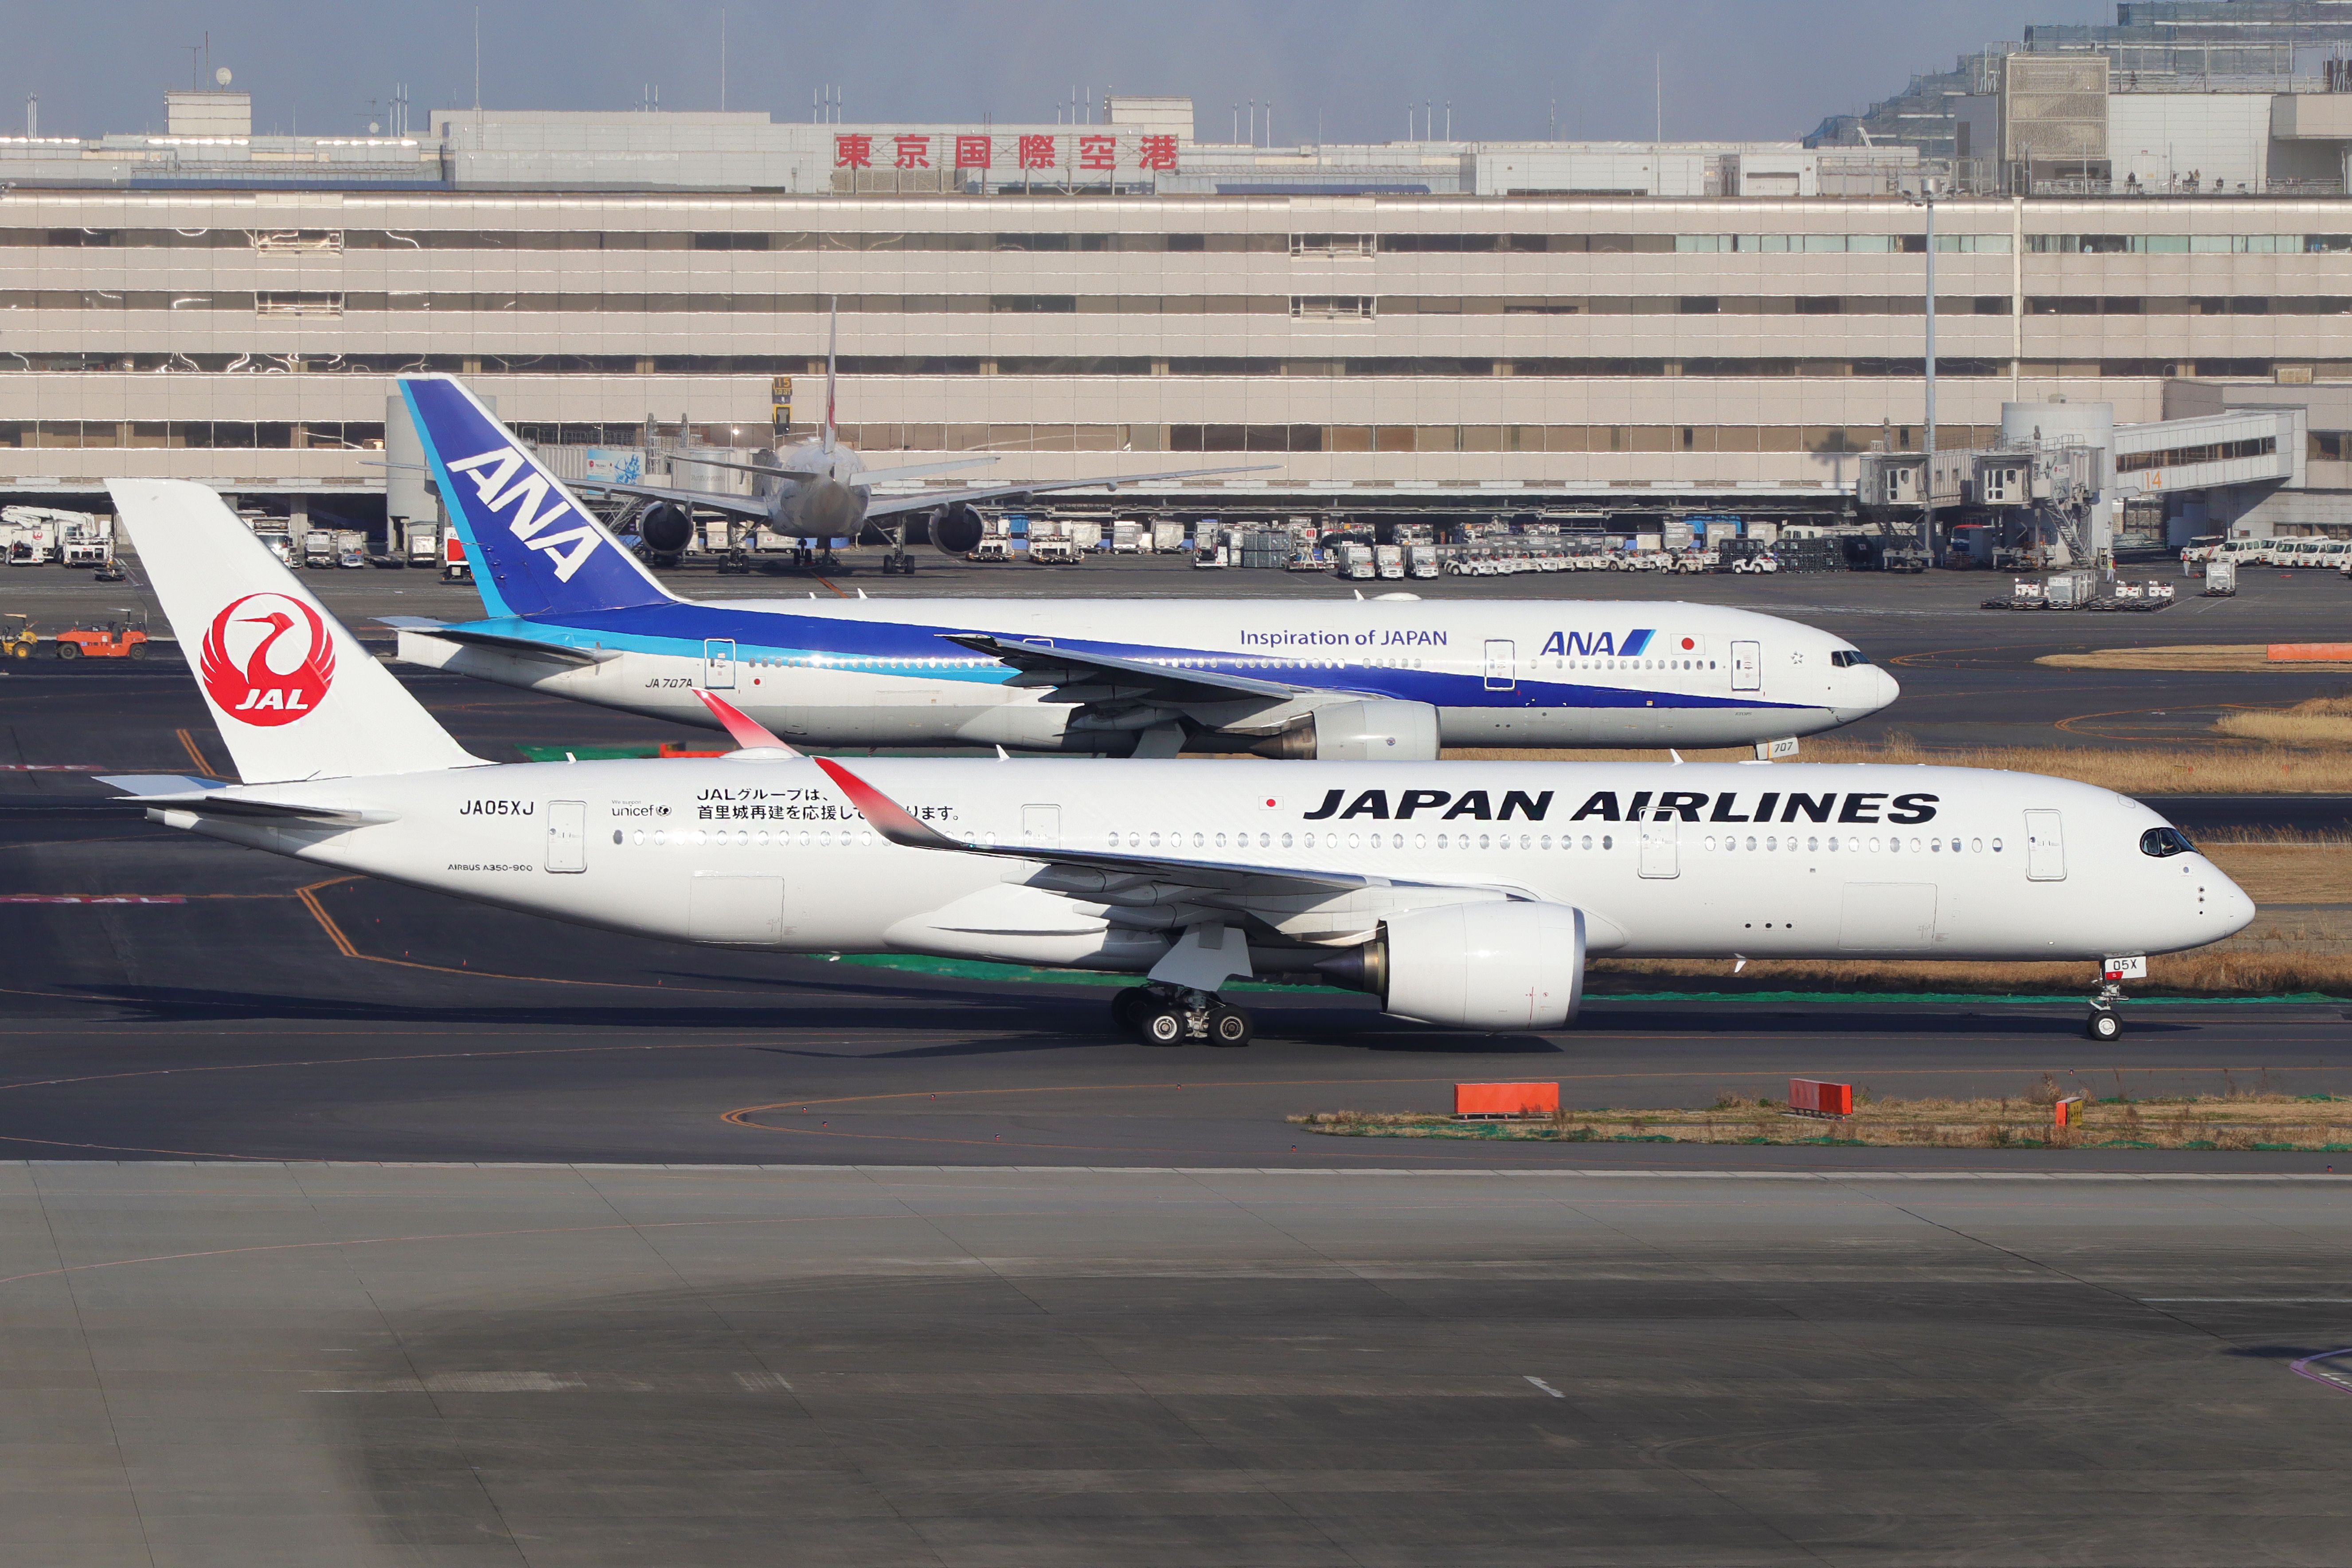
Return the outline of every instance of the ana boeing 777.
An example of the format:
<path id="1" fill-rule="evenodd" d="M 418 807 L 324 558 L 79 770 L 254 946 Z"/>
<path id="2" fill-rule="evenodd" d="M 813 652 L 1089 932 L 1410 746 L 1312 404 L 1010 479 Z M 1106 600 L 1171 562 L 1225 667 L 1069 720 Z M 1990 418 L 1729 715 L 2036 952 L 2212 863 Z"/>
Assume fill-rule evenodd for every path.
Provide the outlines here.
<path id="1" fill-rule="evenodd" d="M 1743 609 L 1671 603 L 1319 599 L 684 601 L 670 592 L 459 382 L 442 375 L 401 378 L 441 494 L 474 562 L 486 616 L 456 624 L 397 617 L 403 660 L 686 723 L 714 725 L 700 694 L 712 691 L 783 737 L 818 745 L 976 746 L 1150 758 L 1197 749 L 1324 760 L 1433 761 L 1442 746 L 1700 747 L 1790 740 L 1867 717 L 1895 699 L 1896 683 L 1843 637 Z"/>
<path id="2" fill-rule="evenodd" d="M 2255 911 L 2244 893 L 2152 810 L 2125 795 L 2053 777 L 1943 767 L 1872 765 L 908 759 L 845 763 L 803 756 L 714 693 L 698 697 L 739 742 L 725 758 L 493 765 L 466 752 L 204 486 L 119 479 L 110 488 L 241 781 L 130 776 L 110 780 L 170 826 L 316 864 L 649 939 L 803 953 L 885 951 L 1131 973 L 1118 1016 L 1148 1041 L 1247 1043 L 1253 1024 L 1224 992 L 1251 976 L 1358 986 L 1401 1017 L 1479 1030 L 1559 1028 L 1576 1016 L 1588 956 L 2115 960 L 2194 947 L 2243 929 Z M 2119 1032 L 2112 984 L 2093 999 L 2094 1037 Z"/>

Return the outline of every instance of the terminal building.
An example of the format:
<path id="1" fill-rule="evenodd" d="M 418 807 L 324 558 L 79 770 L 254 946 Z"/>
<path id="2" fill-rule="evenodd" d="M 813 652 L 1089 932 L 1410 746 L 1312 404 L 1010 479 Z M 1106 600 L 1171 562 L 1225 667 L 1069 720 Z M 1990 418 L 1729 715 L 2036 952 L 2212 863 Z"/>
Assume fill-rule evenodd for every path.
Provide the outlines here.
<path id="1" fill-rule="evenodd" d="M 1951 455 L 2002 447 L 2005 405 L 2103 406 L 2118 455 L 2212 445 L 2136 427 L 2259 410 L 2275 447 L 2260 473 L 2189 467 L 2195 488 L 2115 489 L 2112 526 L 2121 542 L 2159 546 L 2213 531 L 2352 533 L 2352 203 L 2344 196 L 2352 78 L 2332 68 L 2271 80 L 2252 110 L 2173 111 L 2170 173 L 2118 156 L 2126 100 L 2155 96 L 2092 49 L 2011 49 L 1979 86 L 1937 98 L 1951 133 L 1882 138 L 1864 117 L 1789 143 L 1459 142 L 1430 138 L 1339 148 L 1272 144 L 1266 129 L 1206 141 L 1188 100 L 1110 98 L 1081 118 L 1029 126 L 778 121 L 762 113 L 436 111 L 425 130 L 352 137 L 257 137 L 242 91 L 170 93 L 163 133 L 0 139 L 0 499 L 68 505 L 116 473 L 201 478 L 250 507 L 380 527 L 389 376 L 406 369 L 461 373 L 521 432 L 583 475 L 592 452 L 647 448 L 647 425 L 743 449 L 813 426 L 836 319 L 844 437 L 890 465 L 989 454 L 989 481 L 1156 472 L 1197 453 L 1251 471 L 1120 494 L 1122 512 L 1218 519 L 1612 520 L 1706 511 L 1795 521 L 1900 518 L 1865 458 L 1925 453 L 1927 210 L 1906 194 L 1934 188 L 1937 450 Z M 2034 88 L 2053 60 L 2100 91 Z M 2259 120 L 2263 157 L 2228 163 Z"/>

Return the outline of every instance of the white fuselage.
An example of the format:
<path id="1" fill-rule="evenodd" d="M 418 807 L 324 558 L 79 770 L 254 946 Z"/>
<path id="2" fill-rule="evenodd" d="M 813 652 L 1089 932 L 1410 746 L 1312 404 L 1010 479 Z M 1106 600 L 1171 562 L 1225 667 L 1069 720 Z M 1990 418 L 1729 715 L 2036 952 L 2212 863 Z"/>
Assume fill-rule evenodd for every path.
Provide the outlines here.
<path id="1" fill-rule="evenodd" d="M 1200 914 L 1201 894 L 1171 887 L 1166 900 L 1088 900 L 1084 872 L 885 842 L 810 761 L 736 759 L 521 764 L 241 789 L 254 798 L 390 815 L 363 826 L 203 821 L 214 837 L 516 910 L 654 938 L 799 952 L 887 950 L 1142 973 L 1186 919 L 1246 919 L 1260 973 L 1297 972 L 1373 934 L 1386 910 L 1507 895 L 1584 910 L 1591 952 L 1611 956 L 2080 959 L 2182 950 L 2229 936 L 2253 918 L 2245 895 L 2200 854 L 2149 855 L 2141 841 L 2162 819 L 2126 796 L 2037 775 L 1928 767 L 1612 763 L 1439 763 L 876 760 L 857 764 L 866 781 L 943 834 L 973 843 L 1118 852 L 1155 860 L 1363 874 L 1392 883 L 1222 916 Z"/>
<path id="2" fill-rule="evenodd" d="M 983 633 L 1133 660 L 1298 688 L 1290 703 L 1241 693 L 1189 710 L 1216 727 L 1267 733 L 1319 704 L 1360 699 L 1395 699 L 1433 706 L 1441 743 L 1450 746 L 1721 746 L 1821 732 L 1879 711 L 1898 695 L 1895 681 L 1835 635 L 1773 616 L 1721 606 L 1636 601 L 1127 600 L 892 599 L 709 602 L 466 623 L 485 633 L 539 641 L 594 660 L 568 666 L 500 647 L 460 646 L 417 630 L 402 633 L 404 660 L 701 727 L 713 723 L 697 691 L 714 690 L 782 736 L 815 745 L 981 746 L 1111 752 L 1155 717 L 1139 707 L 1112 712 L 1018 680 L 1004 664 L 945 639 L 949 633 Z"/>

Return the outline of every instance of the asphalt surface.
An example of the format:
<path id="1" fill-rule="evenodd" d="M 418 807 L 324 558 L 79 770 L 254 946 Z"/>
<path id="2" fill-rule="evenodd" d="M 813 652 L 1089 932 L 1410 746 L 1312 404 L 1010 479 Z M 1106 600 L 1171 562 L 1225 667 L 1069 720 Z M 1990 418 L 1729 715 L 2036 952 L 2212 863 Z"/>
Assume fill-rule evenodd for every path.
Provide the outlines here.
<path id="1" fill-rule="evenodd" d="M 2117 1045 L 2083 1039 L 2079 1001 L 1601 997 L 1560 1034 L 1464 1037 L 1391 1021 L 1340 992 L 1260 993 L 1254 1048 L 1149 1050 L 1111 1030 L 1104 984 L 992 979 L 678 947 L 560 926 L 194 839 L 106 806 L 85 772 L 226 770 L 184 668 L 164 658 L 131 666 L 15 666 L 0 689 L 0 1310 L 10 1323 L 0 1564 L 1085 1564 L 2342 1563 L 2352 1372 L 2352 1169 L 2340 1155 L 1514 1144 L 1315 1138 L 1284 1120 L 1314 1110 L 1440 1108 L 1459 1079 L 1558 1080 L 1570 1105 L 1685 1106 L 1823 1075 L 1885 1094 L 2352 1091 L 2347 1004 L 2137 1004 Z M 1885 609 L 1949 580 L 1814 583 L 1862 603 L 1926 658 L 1906 700 L 1964 714 L 1979 689 L 2015 731 L 2055 739 L 2092 703 L 2176 701 L 2147 680 L 2047 672 L 2006 641 L 1939 655 L 1962 630 L 2016 637 L 2025 617 Z M 414 671 L 410 684 L 469 748 L 683 738 L 674 727 Z M 2330 635 L 2333 579 L 2283 586 L 2279 636 Z M 464 613 L 354 573 L 325 583 L 331 605 Z M 2263 674 L 2218 684 L 2272 702 L 2331 683 Z M 1189 592 L 1159 563 L 1082 579 Z M 2276 805 L 2307 826 L 2341 819 L 2334 797 Z"/>
<path id="2" fill-rule="evenodd" d="M 488 1168 L 0 1165 L 0 1302 L 10 1317 L 5 1560 L 26 1563 L 591 1565 L 1066 1564 L 2337 1564 L 2345 1560 L 2352 1402 L 2352 1253 L 2347 1181 L 1787 1180 L 1132 1171 L 491 1169 Z"/>

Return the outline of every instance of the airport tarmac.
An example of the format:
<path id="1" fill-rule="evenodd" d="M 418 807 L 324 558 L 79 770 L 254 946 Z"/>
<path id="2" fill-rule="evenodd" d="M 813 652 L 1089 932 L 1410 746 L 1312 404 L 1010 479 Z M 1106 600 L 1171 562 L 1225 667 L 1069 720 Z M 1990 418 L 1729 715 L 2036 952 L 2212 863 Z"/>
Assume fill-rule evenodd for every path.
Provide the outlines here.
<path id="1" fill-rule="evenodd" d="M 1320 990 L 1259 994 L 1255 1047 L 1150 1050 L 1109 1027 L 1107 986 L 664 946 L 341 877 L 87 808 L 103 793 L 76 772 L 0 772 L 0 1307 L 10 1321 L 0 1564 L 1210 1563 L 2339 1563 L 2352 1325 L 2344 1155 L 1439 1142 L 1315 1138 L 1285 1122 L 1296 1111 L 1440 1108 L 1457 1079 L 1558 1080 L 1570 1104 L 1667 1107 L 1827 1075 L 1890 1095 L 2228 1091 L 2352 1094 L 2344 1003 L 2130 1004 L 2121 1043 L 2084 1040 L 2079 1001 L 1604 996 L 1559 1034 L 1464 1037 L 1380 1018 L 1365 998 Z M 0 763 L 15 770 L 227 771 L 184 668 L 168 658 L 117 666 L 30 664 L 0 679 Z M 1923 662 L 1906 705 L 2000 692 L 2003 723 L 2054 740 L 2088 701 L 2174 701 L 2181 680 L 2306 695 L 2330 678 L 2047 671 L 2013 646 L 1956 637 L 2030 619 L 1934 607 L 1898 625 Z M 676 728 L 436 674 L 402 673 L 469 747 L 680 738 Z M 2279 590 L 2315 628 L 2338 604 L 2334 578 Z M 2068 624 L 2178 642 L 2170 613 Z M 320 584 L 350 614 L 388 573 Z M 1901 598 L 1949 582 L 1867 582 Z"/>
<path id="2" fill-rule="evenodd" d="M 2341 1563 L 2352 1513 L 2341 1479 L 2352 1414 L 2352 1247 L 2344 1180 L 2144 1180 L 902 1168 L 805 1170 L 41 1163 L 0 1165 L 0 1306 L 8 1319 L 5 1563 L 310 1565 L 1046 1564 Z"/>

